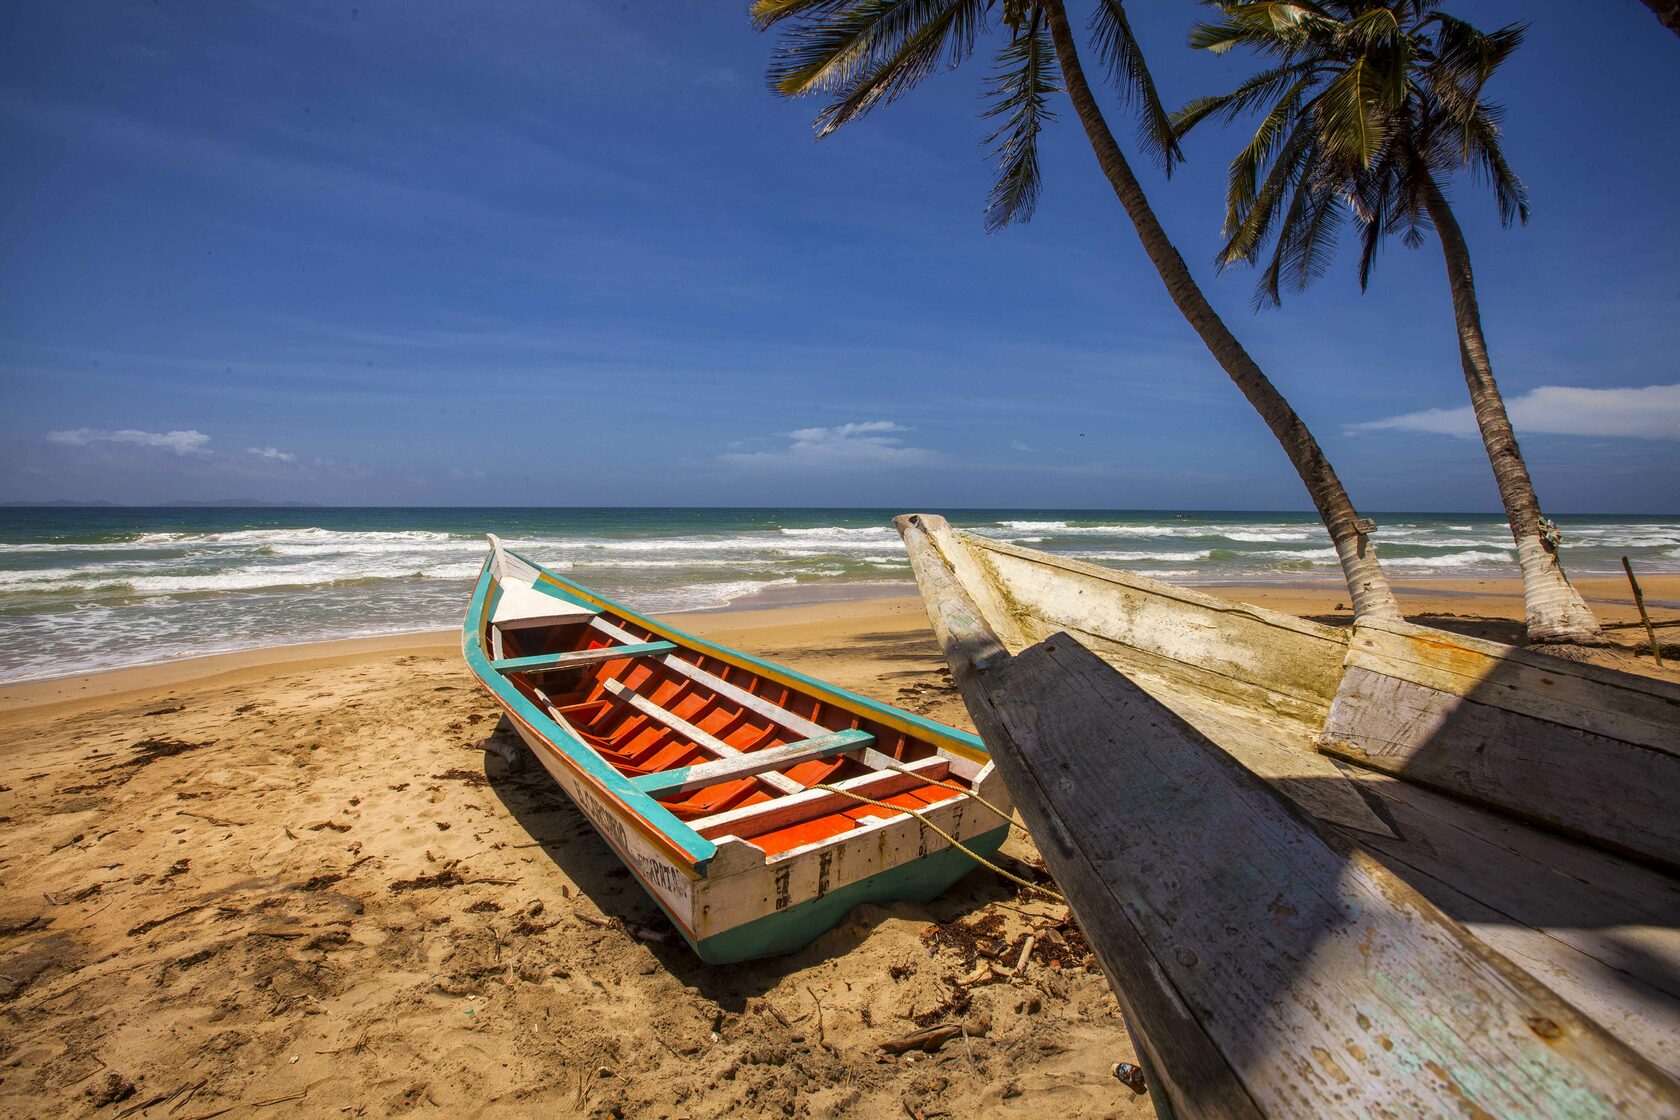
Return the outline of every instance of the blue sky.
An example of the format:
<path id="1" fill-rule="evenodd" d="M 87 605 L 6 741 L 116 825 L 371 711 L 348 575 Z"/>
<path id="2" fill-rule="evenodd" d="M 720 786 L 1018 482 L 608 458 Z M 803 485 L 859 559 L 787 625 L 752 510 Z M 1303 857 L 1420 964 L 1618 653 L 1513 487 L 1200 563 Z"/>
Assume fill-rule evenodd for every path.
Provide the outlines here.
<path id="1" fill-rule="evenodd" d="M 1172 308 L 1065 108 L 1045 139 L 1043 204 L 1031 224 L 988 236 L 980 221 L 989 180 L 977 94 L 989 63 L 981 57 L 829 140 L 812 139 L 813 104 L 772 98 L 761 77 L 772 42 L 749 27 L 742 2 L 399 2 L 187 4 L 23 0 L 0 14 L 0 499 L 287 499 L 350 504 L 719 504 L 1307 508 L 1304 492 L 1270 436 Z M 1487 0 L 1448 7 L 1487 26 L 1527 18 L 1531 34 L 1494 89 L 1509 106 L 1507 149 L 1535 202 L 1530 227 L 1501 231 L 1489 200 L 1465 182 L 1454 195 L 1473 250 L 1494 361 L 1546 507 L 1557 513 L 1680 509 L 1680 225 L 1672 199 L 1680 174 L 1680 44 L 1636 1 Z M 1374 510 L 1497 510 L 1489 469 L 1460 412 L 1464 394 L 1438 246 L 1390 249 L 1362 297 L 1349 260 L 1280 311 L 1251 312 L 1251 272 L 1214 273 L 1225 164 L 1240 138 L 1208 128 L 1173 181 L 1144 173 L 1163 220 L 1229 322 L 1319 435 L 1359 505 Z M 1197 4 L 1133 3 L 1134 18 L 1169 103 L 1234 84 L 1248 63 L 1195 55 L 1182 45 Z"/>

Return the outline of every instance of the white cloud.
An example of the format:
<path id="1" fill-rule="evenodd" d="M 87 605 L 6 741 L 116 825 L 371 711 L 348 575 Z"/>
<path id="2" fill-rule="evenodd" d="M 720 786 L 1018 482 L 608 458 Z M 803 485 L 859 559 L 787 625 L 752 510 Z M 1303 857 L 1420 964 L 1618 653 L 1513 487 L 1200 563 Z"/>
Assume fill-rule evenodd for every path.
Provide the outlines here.
<path id="1" fill-rule="evenodd" d="M 252 455 L 263 459 L 280 462 L 293 462 L 296 458 L 295 454 L 285 452 L 273 447 L 248 447 L 247 452 Z"/>
<path id="2" fill-rule="evenodd" d="M 1518 437 L 1529 434 L 1601 436 L 1680 440 L 1680 384 L 1604 389 L 1544 386 L 1504 402 Z M 1351 432 L 1389 430 L 1421 432 L 1477 439 L 1478 431 L 1470 405 L 1452 409 L 1430 409 L 1348 426 Z"/>
<path id="3" fill-rule="evenodd" d="M 47 433 L 46 439 L 52 443 L 67 446 L 82 446 L 104 442 L 165 449 L 180 455 L 207 453 L 204 446 L 210 442 L 210 437 L 195 430 L 175 430 L 167 432 L 151 432 L 133 429 L 113 430 L 81 428 Z"/>
<path id="4" fill-rule="evenodd" d="M 786 433 L 787 446 L 770 451 L 729 453 L 719 456 L 723 461 L 742 466 L 805 466 L 838 469 L 855 467 L 916 465 L 932 461 L 937 457 L 931 450 L 907 446 L 896 433 L 914 430 L 891 421 L 877 420 L 827 427 L 808 427 Z"/>
<path id="5" fill-rule="evenodd" d="M 1032 447 L 1021 441 L 1011 441 L 1009 445 L 1012 450 L 1019 452 L 1028 452 L 1032 451 Z"/>

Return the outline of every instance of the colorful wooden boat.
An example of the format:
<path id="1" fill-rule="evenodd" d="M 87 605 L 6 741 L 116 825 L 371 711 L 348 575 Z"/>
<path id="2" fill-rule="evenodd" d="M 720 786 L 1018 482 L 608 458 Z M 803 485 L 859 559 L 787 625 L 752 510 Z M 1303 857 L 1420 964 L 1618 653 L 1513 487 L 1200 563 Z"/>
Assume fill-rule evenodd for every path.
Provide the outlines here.
<path id="1" fill-rule="evenodd" d="M 464 658 L 539 760 L 705 961 L 724 963 L 785 953 L 804 946 L 860 903 L 932 899 L 1000 846 L 1007 833 L 1008 796 L 978 738 L 689 634 L 626 609 L 507 550 L 494 535 L 463 626 Z"/>
<path id="2" fill-rule="evenodd" d="M 1269 1117 L 1467 1116 L 1680 1117 L 1680 686 L 1414 625 L 1376 622 L 1337 629 L 1141 577 L 956 531 L 936 516 L 898 519 L 926 605 L 968 709 L 1113 985 L 1165 1115 Z"/>

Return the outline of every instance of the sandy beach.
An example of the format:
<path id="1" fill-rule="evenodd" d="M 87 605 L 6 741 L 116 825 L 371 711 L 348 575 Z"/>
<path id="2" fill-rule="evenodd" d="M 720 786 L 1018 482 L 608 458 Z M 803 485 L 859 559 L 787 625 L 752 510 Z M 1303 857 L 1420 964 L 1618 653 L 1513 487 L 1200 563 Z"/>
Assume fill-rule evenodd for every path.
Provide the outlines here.
<path id="1" fill-rule="evenodd" d="M 1134 1054 L 1110 993 L 1062 908 L 980 870 L 932 905 L 865 908 L 798 955 L 729 968 L 701 966 L 543 771 L 509 773 L 492 746 L 507 731 L 460 661 L 457 634 L 439 633 L 263 650 L 0 688 L 0 1015 L 0 1113 L 21 1117 L 102 1116 L 576 1115 L 638 1117 L 1149 1116 L 1152 1109 L 1109 1073 Z M 899 597 L 681 617 L 683 627 L 957 726 L 968 726 L 916 598 Z M 1414 620 L 1508 641 L 1520 631 L 1521 589 L 1509 580 L 1401 584 L 1401 605 Z M 1625 582 L 1582 581 L 1618 646 L 1593 656 L 1615 666 L 1655 673 Z M 1336 623 L 1352 618 L 1335 586 L 1216 587 L 1230 597 Z M 1680 576 L 1644 581 L 1665 649 L 1680 655 Z M 877 1047 L 924 1025 L 960 1022 L 966 1031 L 933 1055 L 879 1056 Z M 967 985 L 994 946 L 1019 945 L 1031 931 L 1036 949 L 1015 975 Z M 1011 865 L 1030 876 L 1038 857 L 1027 840 L 1010 841 Z"/>

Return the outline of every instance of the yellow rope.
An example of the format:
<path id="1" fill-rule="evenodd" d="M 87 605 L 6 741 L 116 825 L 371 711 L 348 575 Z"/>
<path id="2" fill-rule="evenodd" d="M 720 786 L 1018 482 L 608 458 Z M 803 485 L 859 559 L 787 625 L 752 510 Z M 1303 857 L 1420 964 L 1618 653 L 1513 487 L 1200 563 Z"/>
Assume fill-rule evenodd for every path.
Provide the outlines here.
<path id="1" fill-rule="evenodd" d="M 817 783 L 808 787 L 822 790 L 896 812 L 903 812 L 915 817 L 928 827 L 943 837 L 953 846 L 1001 876 L 1022 886 L 1038 892 L 1065 904 L 1067 900 L 1063 895 L 1018 876 L 975 852 L 953 836 L 935 824 L 921 811 L 894 805 L 861 795 L 855 792 L 825 783 Z"/>
<path id="2" fill-rule="evenodd" d="M 916 778 L 928 784 L 935 785 L 969 797 L 1004 820 L 1008 825 L 1025 835 L 1030 836 L 1025 826 L 1015 821 L 1012 813 L 1008 813 L 978 794 L 977 790 L 957 785 L 947 780 L 936 780 L 895 761 L 889 761 L 886 765 L 888 769 Z"/>

